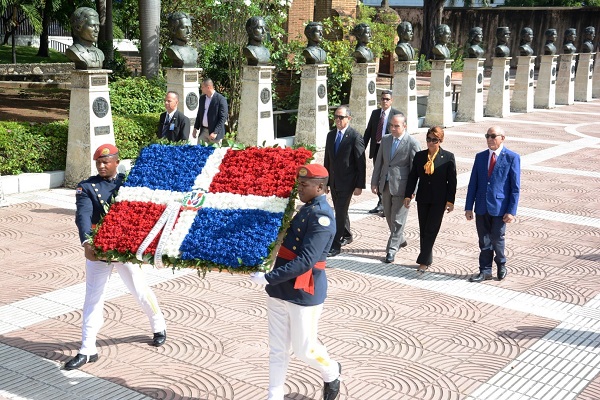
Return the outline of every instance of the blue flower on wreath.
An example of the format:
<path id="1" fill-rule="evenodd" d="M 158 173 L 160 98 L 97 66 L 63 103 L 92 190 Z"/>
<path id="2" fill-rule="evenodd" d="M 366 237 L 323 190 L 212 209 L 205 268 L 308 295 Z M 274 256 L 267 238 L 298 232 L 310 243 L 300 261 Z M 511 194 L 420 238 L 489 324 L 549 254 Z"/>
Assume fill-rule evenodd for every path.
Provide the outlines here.
<path id="1" fill-rule="evenodd" d="M 214 151 L 213 147 L 186 145 L 178 146 L 158 144 L 153 144 L 142 149 L 132 169 L 124 186 L 133 187 L 147 187 L 154 190 L 158 189 L 179 192 L 186 192 L 191 191 L 196 178 L 201 172 L 208 158 Z"/>
<path id="2" fill-rule="evenodd" d="M 259 266 L 269 254 L 269 246 L 275 241 L 282 222 L 283 213 L 272 213 L 260 210 L 219 209 L 201 208 L 198 212 L 188 234 L 180 247 L 181 259 L 186 260 L 200 259 L 235 268 L 240 266 L 239 259 L 244 266 Z"/>

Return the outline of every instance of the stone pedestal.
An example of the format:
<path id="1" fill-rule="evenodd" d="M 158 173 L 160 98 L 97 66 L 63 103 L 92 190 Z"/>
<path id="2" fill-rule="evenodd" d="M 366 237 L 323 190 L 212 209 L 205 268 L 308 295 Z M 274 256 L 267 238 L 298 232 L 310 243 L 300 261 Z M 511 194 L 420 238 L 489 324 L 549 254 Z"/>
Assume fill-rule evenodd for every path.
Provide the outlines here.
<path id="1" fill-rule="evenodd" d="M 563 105 L 570 105 L 574 104 L 575 72 L 575 65 L 578 54 L 560 54 L 560 62 L 557 76 L 556 89 L 556 104 Z"/>
<path id="2" fill-rule="evenodd" d="M 112 115 L 110 104 L 108 82 L 108 74 L 113 71 L 107 70 L 73 70 L 71 74 L 71 85 L 67 155 L 65 174 L 65 187 L 75 187 L 80 181 L 97 174 L 95 162 L 92 158 L 95 151 L 102 144 L 115 144 Z"/>
<path id="3" fill-rule="evenodd" d="M 425 125 L 430 127 L 438 125 L 444 127 L 453 126 L 452 104 L 451 73 L 451 65 L 454 60 L 431 60 L 432 65 L 429 94 L 425 119 Z"/>
<path id="4" fill-rule="evenodd" d="M 456 121 L 468 122 L 473 121 L 477 122 L 483 120 L 483 75 L 485 58 L 466 58 L 464 61 L 463 75 L 458 107 L 456 117 Z"/>
<path id="5" fill-rule="evenodd" d="M 592 100 L 592 90 L 594 66 L 594 53 L 581 53 L 579 56 L 575 80 L 574 99 L 577 101 L 587 102 Z"/>
<path id="6" fill-rule="evenodd" d="M 165 68 L 166 72 L 167 87 L 167 91 L 174 91 L 178 93 L 179 97 L 178 110 L 190 119 L 190 129 L 189 144 L 197 144 L 198 139 L 191 136 L 198 111 L 199 93 L 199 82 L 198 75 L 202 72 L 202 68 Z"/>
<path id="7" fill-rule="evenodd" d="M 413 133 L 417 131 L 419 118 L 417 110 L 417 98 L 416 75 L 416 69 L 417 61 L 396 61 L 394 64 L 394 71 L 392 91 L 393 93 L 393 107 L 404 113 L 406 117 L 407 129 L 408 133 Z"/>
<path id="8" fill-rule="evenodd" d="M 533 111 L 534 107 L 534 69 L 536 56 L 518 56 L 517 69 L 511 104 L 511 111 L 516 112 L 523 112 L 528 113 Z"/>
<path id="9" fill-rule="evenodd" d="M 542 55 L 540 65 L 534 99 L 534 107 L 537 108 L 550 109 L 555 108 L 556 76 L 557 74 L 557 55 Z"/>
<path id="10" fill-rule="evenodd" d="M 242 89 L 237 140 L 242 143 L 249 146 L 265 145 L 269 146 L 275 144 L 275 136 L 273 122 L 272 91 L 272 72 L 275 67 L 271 66 L 251 66 L 245 65 L 242 70 Z"/>
<path id="11" fill-rule="evenodd" d="M 367 124 L 372 112 L 377 106 L 376 77 L 376 63 L 356 63 L 353 68 L 352 73 L 352 80 L 349 105 L 352 115 L 352 119 L 351 126 L 361 134 L 365 131 Z"/>
<path id="12" fill-rule="evenodd" d="M 592 97 L 595 98 L 600 98 L 600 51 L 596 53 L 594 68 L 592 88 Z"/>
<path id="13" fill-rule="evenodd" d="M 327 64 L 315 64 L 311 65 L 303 65 L 302 70 L 297 123 L 295 139 L 295 144 L 305 144 L 314 145 L 319 149 L 324 149 L 327 135 L 329 128 L 327 87 Z"/>
<path id="14" fill-rule="evenodd" d="M 492 72 L 490 84 L 488 91 L 487 102 L 485 110 L 485 116 L 504 118 L 510 114 L 510 90 L 509 79 L 510 61 L 513 57 L 495 57 L 493 60 Z"/>

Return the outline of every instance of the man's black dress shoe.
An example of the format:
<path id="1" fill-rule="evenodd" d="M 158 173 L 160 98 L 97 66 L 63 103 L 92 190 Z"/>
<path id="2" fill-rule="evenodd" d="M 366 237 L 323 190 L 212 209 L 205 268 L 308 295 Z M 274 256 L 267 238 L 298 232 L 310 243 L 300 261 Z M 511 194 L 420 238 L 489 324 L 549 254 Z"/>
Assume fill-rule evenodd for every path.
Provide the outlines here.
<path id="1" fill-rule="evenodd" d="M 479 273 L 477 276 L 473 276 L 469 278 L 469 281 L 472 282 L 480 282 L 486 280 L 492 280 L 492 275 L 490 274 Z"/>
<path id="2" fill-rule="evenodd" d="M 341 250 L 339 249 L 333 249 L 333 248 L 328 252 L 327 257 L 334 257 L 340 254 L 341 252 Z"/>
<path id="3" fill-rule="evenodd" d="M 340 389 L 340 381 L 339 376 L 337 379 L 331 382 L 326 382 L 324 385 L 323 396 L 323 400 L 335 400 L 338 396 Z M 338 361 L 339 367 L 339 372 L 341 376 L 341 365 Z"/>
<path id="4" fill-rule="evenodd" d="M 352 243 L 353 242 L 353 238 L 352 237 L 348 237 L 346 238 L 342 238 L 341 243 L 340 241 L 341 246 L 345 246 Z"/>
<path id="5" fill-rule="evenodd" d="M 383 206 L 381 205 L 377 205 L 374 209 L 370 210 L 369 211 L 370 214 L 376 214 L 382 212 L 383 212 Z"/>
<path id="6" fill-rule="evenodd" d="M 153 345 L 157 347 L 159 347 L 163 345 L 166 341 L 167 336 L 166 335 L 166 329 L 165 331 L 159 332 L 154 333 L 153 340 Z"/>
<path id="7" fill-rule="evenodd" d="M 395 254 L 389 253 L 388 252 L 385 258 L 385 263 L 393 263 L 395 259 Z"/>
<path id="8" fill-rule="evenodd" d="M 64 369 L 67 370 L 71 370 L 78 369 L 85 364 L 88 363 L 94 362 L 98 360 L 98 354 L 95 354 L 90 356 L 79 354 L 77 354 L 77 355 L 65 364 Z"/>
<path id="9" fill-rule="evenodd" d="M 507 270 L 506 266 L 503 266 L 498 268 L 498 278 L 499 280 L 503 280 L 507 275 Z"/>
<path id="10" fill-rule="evenodd" d="M 403 243 L 398 246 L 401 248 L 403 248 L 407 246 L 407 241 L 404 241 Z"/>

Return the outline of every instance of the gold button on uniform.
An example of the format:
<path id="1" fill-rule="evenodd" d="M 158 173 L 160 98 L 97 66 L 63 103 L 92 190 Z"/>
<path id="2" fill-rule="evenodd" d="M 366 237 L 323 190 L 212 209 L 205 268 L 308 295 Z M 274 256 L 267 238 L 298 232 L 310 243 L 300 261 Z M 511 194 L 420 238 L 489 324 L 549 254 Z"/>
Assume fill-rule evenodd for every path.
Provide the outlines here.
<path id="1" fill-rule="evenodd" d="M 296 250 L 296 246 L 292 246 L 294 247 L 291 249 Z"/>

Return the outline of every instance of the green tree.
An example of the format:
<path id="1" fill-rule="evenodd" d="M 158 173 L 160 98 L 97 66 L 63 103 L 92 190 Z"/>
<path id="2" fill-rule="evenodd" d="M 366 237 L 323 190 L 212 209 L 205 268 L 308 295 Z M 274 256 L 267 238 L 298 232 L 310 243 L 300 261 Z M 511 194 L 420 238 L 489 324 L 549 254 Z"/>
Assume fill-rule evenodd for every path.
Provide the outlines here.
<path id="1" fill-rule="evenodd" d="M 4 15 L 7 10 L 8 12 L 7 16 L 3 17 L 5 25 L 10 28 L 5 34 L 3 44 L 8 44 L 8 40 L 12 38 L 12 62 L 16 65 L 16 45 L 15 36 L 17 28 L 27 19 L 36 33 L 42 32 L 41 16 L 39 10 L 39 0 L 0 0 L 0 15 Z"/>

